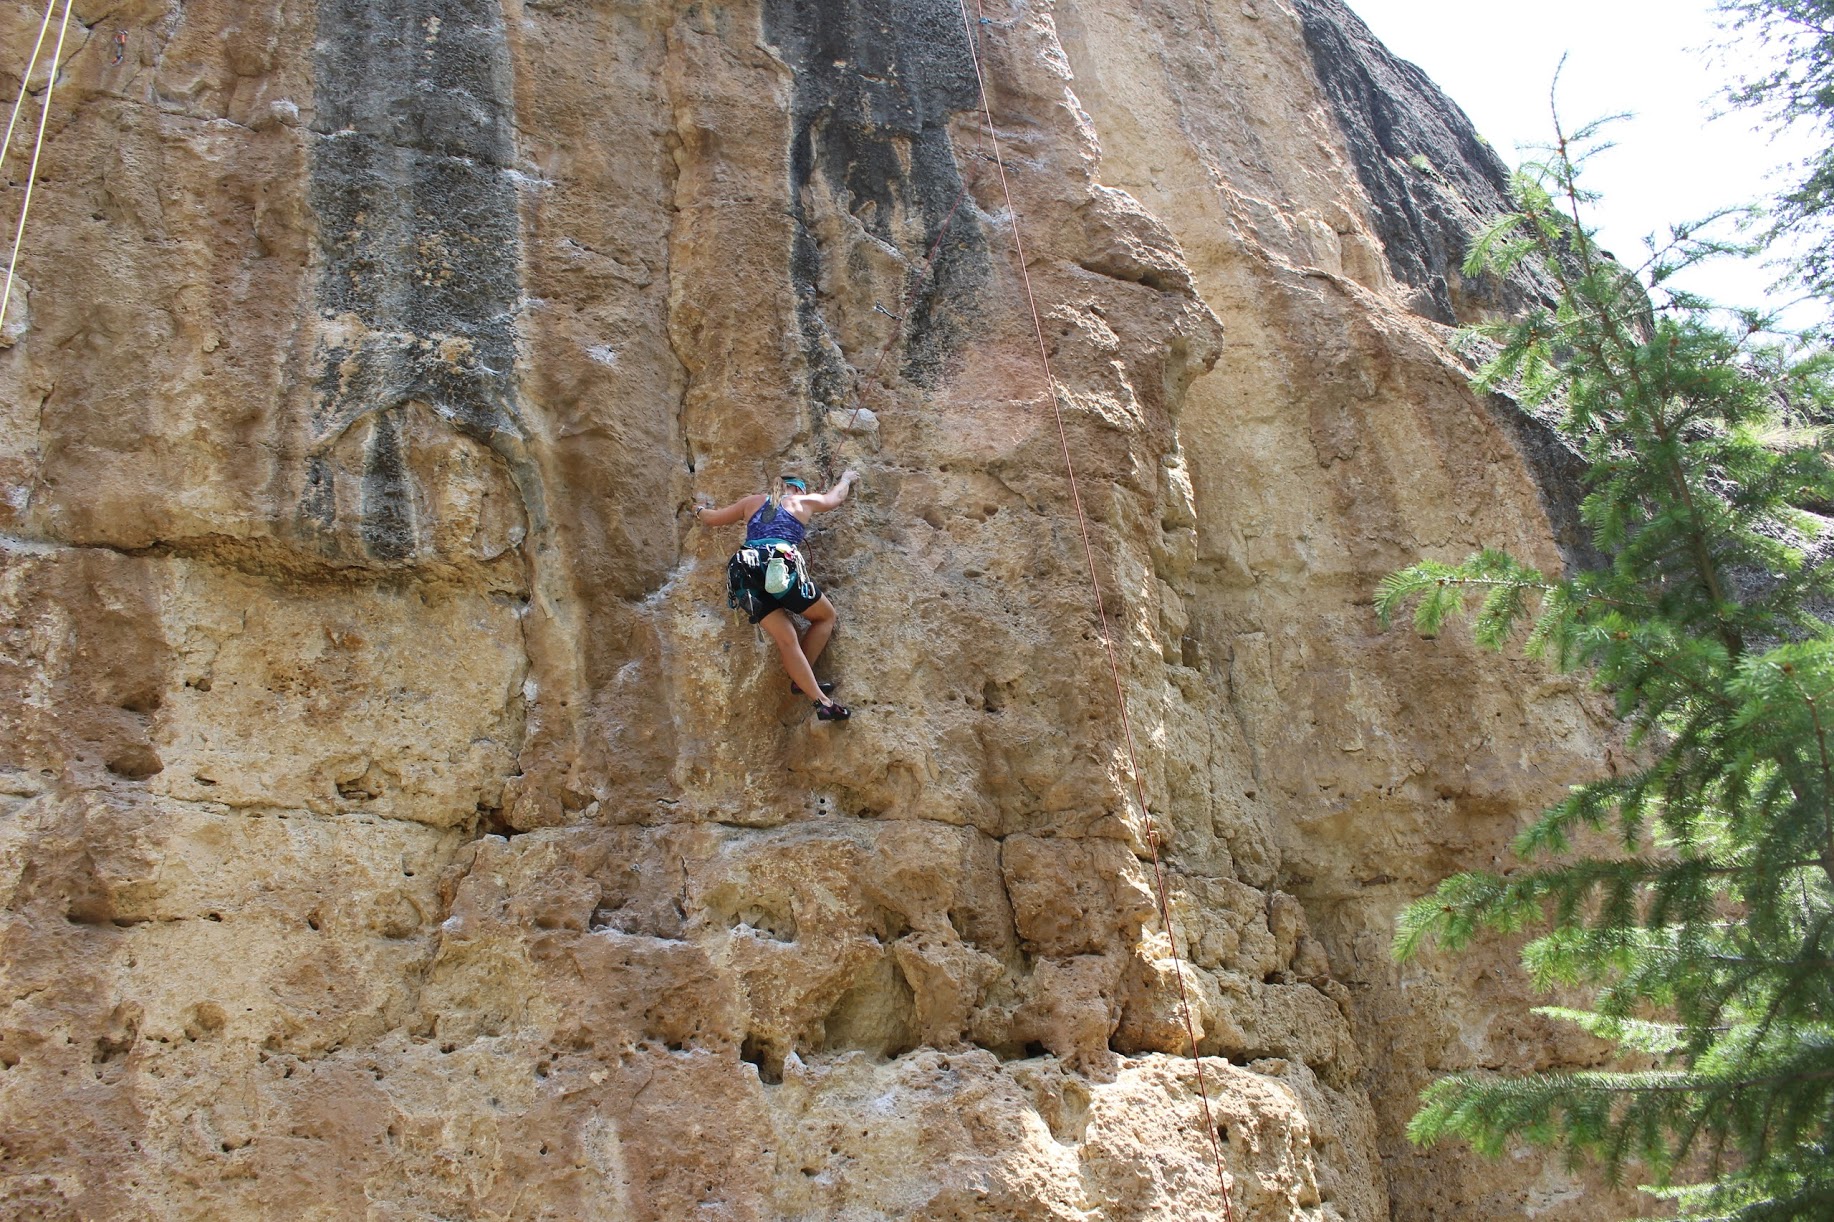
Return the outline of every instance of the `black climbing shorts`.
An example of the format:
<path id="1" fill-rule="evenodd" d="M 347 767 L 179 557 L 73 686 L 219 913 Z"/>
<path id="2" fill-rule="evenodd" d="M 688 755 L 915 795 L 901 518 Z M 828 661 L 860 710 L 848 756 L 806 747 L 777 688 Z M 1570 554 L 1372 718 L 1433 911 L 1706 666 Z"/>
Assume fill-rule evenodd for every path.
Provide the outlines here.
<path id="1" fill-rule="evenodd" d="M 780 609 L 799 614 L 812 607 L 823 595 L 813 581 L 793 585 L 781 594 L 774 596 L 760 586 L 757 592 L 756 606 L 749 612 L 750 622 L 756 624 L 773 611 Z"/>
<path id="2" fill-rule="evenodd" d="M 776 610 L 801 614 L 821 599 L 823 593 L 812 580 L 800 580 L 779 594 L 772 594 L 765 589 L 766 562 L 750 565 L 744 562 L 745 550 L 733 557 L 728 566 L 729 605 L 746 613 L 750 622 L 755 625 Z"/>

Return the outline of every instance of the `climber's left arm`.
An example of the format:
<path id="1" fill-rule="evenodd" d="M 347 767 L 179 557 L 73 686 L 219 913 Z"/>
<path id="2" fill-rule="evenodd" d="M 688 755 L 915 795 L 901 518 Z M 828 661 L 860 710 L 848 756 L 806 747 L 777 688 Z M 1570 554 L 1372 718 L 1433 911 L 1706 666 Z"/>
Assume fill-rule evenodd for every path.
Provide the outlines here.
<path id="1" fill-rule="evenodd" d="M 696 505 L 693 511 L 696 520 L 706 526 L 721 526 L 743 521 L 756 512 L 767 500 L 766 494 L 759 493 L 748 496 L 723 507 L 715 508 L 704 505 Z"/>

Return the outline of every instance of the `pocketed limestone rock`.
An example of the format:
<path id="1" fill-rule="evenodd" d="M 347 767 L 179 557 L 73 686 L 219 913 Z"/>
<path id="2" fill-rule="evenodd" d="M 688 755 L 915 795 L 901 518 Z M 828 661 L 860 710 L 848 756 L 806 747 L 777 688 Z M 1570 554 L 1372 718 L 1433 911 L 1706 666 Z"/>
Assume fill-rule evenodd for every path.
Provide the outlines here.
<path id="1" fill-rule="evenodd" d="M 1047 1050 L 1083 1072 L 1104 1075 L 1111 1072 L 1110 1041 L 1121 1014 L 1116 994 L 1125 967 L 1119 956 L 1081 955 L 1064 958 L 1041 958 L 1035 963 L 1025 995 L 1013 1016 L 1009 1037 L 1016 1043 Z"/>
<path id="2" fill-rule="evenodd" d="M 1146 938 L 1128 963 L 1123 981 L 1122 1012 L 1112 1041 L 1117 1051 L 1132 1054 L 1150 1051 L 1176 1056 L 1191 1056 L 1194 1048 L 1229 1046 L 1212 1037 L 1212 1027 L 1229 1023 L 1230 1016 L 1221 1008 L 1215 975 L 1199 968 L 1194 962 L 1173 960 L 1168 940 L 1159 934 Z"/>
<path id="3" fill-rule="evenodd" d="M 1009 837 L 1003 844 L 1002 869 L 1019 935 L 1029 953 L 1055 956 L 1099 954 L 1129 945 L 1154 912 L 1154 901 L 1146 870 L 1124 843 L 1111 840 L 1074 840 L 1025 835 Z"/>
<path id="4" fill-rule="evenodd" d="M 1273 934 L 1268 925 L 1268 900 L 1265 893 L 1232 878 L 1179 877 L 1171 895 L 1174 919 L 1184 942 L 1184 953 L 1199 967 L 1233 971 L 1254 978 L 1264 977 L 1284 966 Z"/>
<path id="5" fill-rule="evenodd" d="M 1444 1070 L 1594 1064 L 1600 1049 L 1533 1016 L 1511 948 L 1396 967 L 1386 951 L 1395 911 L 1448 872 L 1497 862 L 1521 818 L 1617 750 L 1608 716 L 1576 680 L 1375 626 L 1367 593 L 1398 564 L 1495 544 L 1551 571 L 1583 553 L 1571 458 L 1510 403 L 1475 398 L 1442 323 L 1514 309 L 1537 285 L 1467 283 L 1449 269 L 1501 183 L 1462 115 L 1378 49 L 1338 0 L 994 0 L 969 23 L 953 0 L 506 5 L 490 0 L 140 0 L 74 9 L 91 28 L 63 62 L 0 363 L 0 1212 L 10 1217 L 858 1218 L 1152 1220 L 1234 1216 L 1316 1222 L 1495 1216 L 1529 1203 L 1554 1222 L 1623 1216 L 1626 1200 L 1532 1159 L 1493 1164 L 1404 1139 L 1420 1087 Z M 697 494 L 726 504 L 793 470 L 819 482 L 860 470 L 847 505 L 815 520 L 808 552 L 841 624 L 820 664 L 857 715 L 838 726 L 789 695 L 773 647 L 725 608 L 722 570 L 737 538 L 686 513 Z M 29 46 L 31 10 L 0 10 L 0 47 Z"/>
<path id="6" fill-rule="evenodd" d="M 948 929 L 919 929 L 892 944 L 897 966 L 912 991 L 916 1043 L 949 1051 L 962 1045 L 972 1012 L 978 1007 L 987 987 L 1000 977 L 1004 965 L 993 956 L 965 945 Z"/>

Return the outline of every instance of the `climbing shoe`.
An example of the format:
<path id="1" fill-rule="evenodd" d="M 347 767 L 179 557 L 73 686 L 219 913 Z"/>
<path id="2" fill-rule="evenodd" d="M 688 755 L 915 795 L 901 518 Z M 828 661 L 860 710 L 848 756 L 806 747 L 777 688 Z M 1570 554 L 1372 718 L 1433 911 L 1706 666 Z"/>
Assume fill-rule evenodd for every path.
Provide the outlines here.
<path id="1" fill-rule="evenodd" d="M 839 704 L 831 704 L 827 705 L 817 705 L 816 714 L 817 719 L 824 721 L 844 721 L 850 719 L 851 713 L 849 709 Z"/>
<path id="2" fill-rule="evenodd" d="M 836 689 L 837 683 L 822 681 L 818 685 L 823 695 L 831 696 Z M 789 687 L 793 695 L 805 695 L 799 685 L 792 681 Z"/>

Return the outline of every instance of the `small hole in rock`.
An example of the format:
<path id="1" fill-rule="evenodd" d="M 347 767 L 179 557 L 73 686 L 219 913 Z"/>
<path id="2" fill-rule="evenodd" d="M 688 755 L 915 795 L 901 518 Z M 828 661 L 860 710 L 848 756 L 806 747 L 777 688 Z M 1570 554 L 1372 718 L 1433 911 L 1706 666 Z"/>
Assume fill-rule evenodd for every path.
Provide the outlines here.
<path id="1" fill-rule="evenodd" d="M 480 803 L 477 807 L 478 831 L 479 836 L 495 835 L 508 839 L 518 834 L 518 830 L 510 824 L 500 806 L 491 806 Z"/>
<path id="2" fill-rule="evenodd" d="M 1003 711 L 1006 706 L 1005 696 L 995 682 L 989 680 L 984 685 L 982 691 L 982 698 L 983 710 L 988 713 L 997 714 Z"/>
<path id="3" fill-rule="evenodd" d="M 752 1064 L 758 1068 L 761 1082 L 770 1085 L 780 1084 L 782 1080 L 781 1070 L 782 1064 L 781 1059 L 772 1057 L 762 1041 L 755 1034 L 748 1034 L 742 1043 L 740 1054 L 742 1060 Z"/>
<path id="4" fill-rule="evenodd" d="M 156 753 L 145 745 L 135 744 L 124 748 L 106 761 L 105 766 L 110 773 L 131 781 L 143 781 L 163 771 L 164 765 Z"/>

